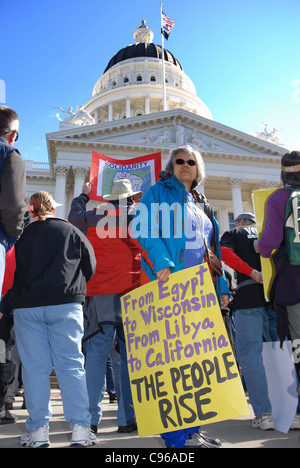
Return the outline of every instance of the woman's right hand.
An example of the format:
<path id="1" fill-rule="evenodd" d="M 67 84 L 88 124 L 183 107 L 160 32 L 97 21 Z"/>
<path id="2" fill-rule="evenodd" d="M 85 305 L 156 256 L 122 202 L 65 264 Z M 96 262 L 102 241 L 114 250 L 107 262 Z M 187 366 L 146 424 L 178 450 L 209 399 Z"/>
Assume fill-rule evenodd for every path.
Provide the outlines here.
<path id="1" fill-rule="evenodd" d="M 156 273 L 156 277 L 158 281 L 165 282 L 167 281 L 171 272 L 170 267 L 163 269 L 157 272 Z"/>

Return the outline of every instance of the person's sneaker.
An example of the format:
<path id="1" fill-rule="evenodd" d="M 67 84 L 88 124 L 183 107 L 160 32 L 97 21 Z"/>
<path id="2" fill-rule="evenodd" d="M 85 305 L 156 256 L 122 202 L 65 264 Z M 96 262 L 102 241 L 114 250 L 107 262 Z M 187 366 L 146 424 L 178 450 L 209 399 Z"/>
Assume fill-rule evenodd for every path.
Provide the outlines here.
<path id="1" fill-rule="evenodd" d="M 0 426 L 2 425 L 13 424 L 17 422 L 18 420 L 17 416 L 16 416 L 12 414 L 6 409 L 4 411 L 0 413 Z"/>
<path id="2" fill-rule="evenodd" d="M 300 428 L 300 415 L 298 412 L 295 416 L 290 429 L 293 430 L 299 430 Z"/>
<path id="3" fill-rule="evenodd" d="M 188 447 L 209 448 L 223 448 L 219 439 L 213 439 L 203 435 L 203 433 L 197 432 L 195 433 L 189 434 L 189 438 L 186 441 L 184 447 Z"/>
<path id="4" fill-rule="evenodd" d="M 50 443 L 49 438 L 49 431 L 48 426 L 42 426 L 44 427 L 40 427 L 37 431 L 33 432 L 28 432 L 24 434 L 23 435 L 20 440 L 20 445 L 24 447 L 40 448 L 45 447 L 49 447 Z"/>
<path id="5" fill-rule="evenodd" d="M 72 431 L 72 439 L 70 445 L 73 446 L 82 446 L 84 447 L 91 446 L 95 445 L 97 440 L 96 436 L 92 430 L 88 427 L 88 428 L 80 426 L 76 424 L 75 424 Z"/>
<path id="6" fill-rule="evenodd" d="M 252 427 L 254 428 L 258 428 L 265 431 L 266 430 L 273 430 L 275 429 L 273 420 L 271 414 L 267 413 L 263 413 L 262 415 L 254 417 L 256 418 L 252 420 Z"/>

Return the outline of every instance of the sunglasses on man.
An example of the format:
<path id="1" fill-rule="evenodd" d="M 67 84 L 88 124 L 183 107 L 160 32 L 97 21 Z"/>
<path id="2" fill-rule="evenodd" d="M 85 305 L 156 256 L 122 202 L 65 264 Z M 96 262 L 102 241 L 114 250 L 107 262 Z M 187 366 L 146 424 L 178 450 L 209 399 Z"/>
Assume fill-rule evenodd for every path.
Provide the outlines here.
<path id="1" fill-rule="evenodd" d="M 16 133 L 16 136 L 14 141 L 16 142 L 17 141 L 19 136 L 18 131 L 12 130 L 4 133 L 2 134 L 7 134 Z"/>

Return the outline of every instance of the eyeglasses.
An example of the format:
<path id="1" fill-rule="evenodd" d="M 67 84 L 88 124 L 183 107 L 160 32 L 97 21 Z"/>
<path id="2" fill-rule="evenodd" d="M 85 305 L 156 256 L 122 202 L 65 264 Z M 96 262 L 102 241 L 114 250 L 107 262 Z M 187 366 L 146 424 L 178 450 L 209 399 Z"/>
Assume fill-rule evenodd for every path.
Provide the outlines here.
<path id="1" fill-rule="evenodd" d="M 175 163 L 178 165 L 184 165 L 186 163 L 190 166 L 194 166 L 196 165 L 196 161 L 194 160 L 184 160 L 180 158 L 179 158 L 175 160 Z"/>
<path id="2" fill-rule="evenodd" d="M 7 134 L 16 133 L 16 136 L 14 141 L 16 142 L 17 141 L 19 136 L 18 131 L 12 130 L 4 133 L 2 134 Z"/>

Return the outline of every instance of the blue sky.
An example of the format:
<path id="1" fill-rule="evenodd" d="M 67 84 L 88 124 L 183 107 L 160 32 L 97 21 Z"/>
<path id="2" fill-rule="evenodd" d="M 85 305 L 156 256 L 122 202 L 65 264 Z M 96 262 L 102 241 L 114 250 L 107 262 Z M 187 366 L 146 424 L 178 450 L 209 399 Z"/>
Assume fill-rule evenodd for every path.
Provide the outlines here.
<path id="1" fill-rule="evenodd" d="M 262 130 L 262 121 L 281 131 L 280 136 L 288 149 L 300 148 L 300 36 L 299 32 L 300 0 L 164 0 L 162 9 L 176 23 L 169 40 L 164 43 L 180 62 L 185 72 L 194 82 L 198 95 L 210 109 L 215 121 L 247 133 L 254 133 Z M 103 73 L 109 60 L 122 48 L 134 42 L 133 33 L 145 18 L 147 26 L 153 30 L 155 43 L 160 44 L 160 0 L 0 0 L 1 33 L 2 45 L 0 72 L 0 102 L 14 108 L 20 116 L 20 137 L 17 145 L 24 159 L 47 162 L 46 133 L 58 131 L 57 106 L 64 108 L 80 106 L 91 98 L 93 86 Z"/>

